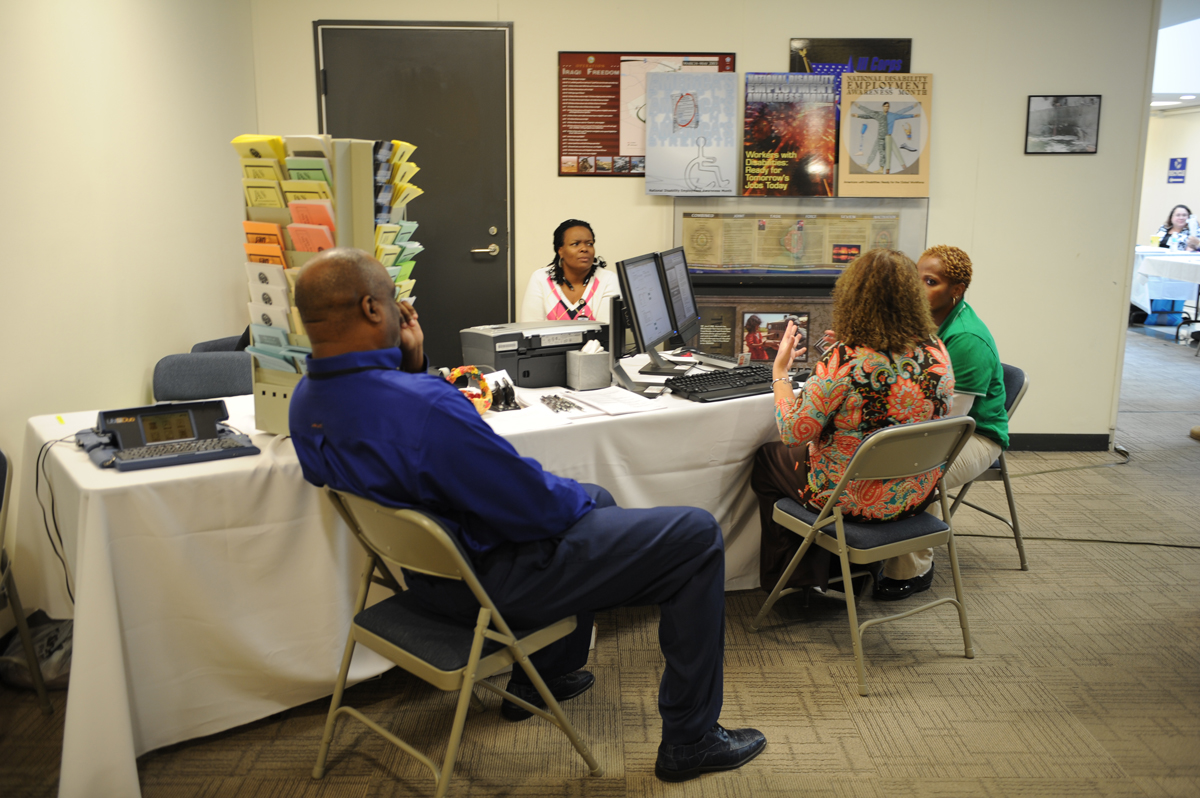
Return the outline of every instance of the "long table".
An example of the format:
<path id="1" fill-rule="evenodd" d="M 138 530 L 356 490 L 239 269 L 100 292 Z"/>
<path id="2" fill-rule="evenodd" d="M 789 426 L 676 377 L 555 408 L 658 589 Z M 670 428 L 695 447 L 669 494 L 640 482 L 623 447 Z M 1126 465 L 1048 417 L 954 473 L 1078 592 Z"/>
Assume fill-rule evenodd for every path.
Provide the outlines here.
<path id="1" fill-rule="evenodd" d="M 1200 281 L 1200 256 L 1195 253 L 1175 252 L 1163 248 L 1139 246 L 1135 250 L 1131 290 L 1131 303 L 1147 313 L 1151 312 L 1150 299 L 1160 299 L 1194 301 L 1197 297 L 1197 285 Z"/>
<path id="2" fill-rule="evenodd" d="M 64 798 L 101 795 L 139 796 L 136 757 L 159 747 L 232 728 L 330 694 L 336 675 L 356 586 L 366 558 L 320 491 L 304 481 L 290 439 L 254 430 L 252 396 L 227 399 L 231 424 L 248 433 L 263 452 L 259 456 L 130 472 L 97 469 L 69 440 L 49 448 L 42 477 L 35 479 L 35 464 L 42 446 L 96 424 L 95 411 L 34 417 L 27 423 L 13 551 L 24 602 L 59 618 L 74 617 L 73 663 L 66 714 L 59 795 Z M 776 435 L 770 394 L 708 405 L 662 396 L 666 409 L 644 414 L 579 420 L 568 426 L 530 426 L 517 414 L 499 414 L 493 425 L 524 455 L 534 457 L 556 473 L 604 485 L 623 506 L 692 505 L 711 510 L 721 524 L 727 543 L 727 589 L 756 587 L 759 523 L 748 481 L 753 451 Z M 359 681 L 385 671 L 391 664 L 359 646 L 350 677 Z M 59 534 L 65 568 L 55 553 Z"/>

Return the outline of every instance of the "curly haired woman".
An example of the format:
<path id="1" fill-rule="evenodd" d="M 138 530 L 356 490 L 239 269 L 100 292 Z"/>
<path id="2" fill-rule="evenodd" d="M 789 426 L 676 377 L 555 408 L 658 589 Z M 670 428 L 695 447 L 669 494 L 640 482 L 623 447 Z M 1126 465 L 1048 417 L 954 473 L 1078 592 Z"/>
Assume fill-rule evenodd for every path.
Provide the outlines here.
<path id="1" fill-rule="evenodd" d="M 762 527 L 760 574 L 762 587 L 769 590 L 777 581 L 799 547 L 801 538 L 772 521 L 773 504 L 783 497 L 796 498 L 815 512 L 820 510 L 843 475 L 845 467 L 863 439 L 878 429 L 947 416 L 955 387 L 947 350 L 934 336 L 936 328 L 914 263 L 901 252 L 878 249 L 863 254 L 847 267 L 833 289 L 833 323 L 837 341 L 817 365 L 801 397 L 795 397 L 786 373 L 797 351 L 795 326 L 789 323 L 774 363 L 775 415 L 782 440 L 758 449 L 750 483 L 758 497 Z M 847 519 L 860 522 L 889 521 L 918 514 L 930 503 L 939 474 L 937 470 L 903 479 L 854 482 L 843 496 L 841 507 Z M 828 585 L 830 554 L 815 546 L 808 551 L 787 586 L 815 585 L 824 588 Z"/>

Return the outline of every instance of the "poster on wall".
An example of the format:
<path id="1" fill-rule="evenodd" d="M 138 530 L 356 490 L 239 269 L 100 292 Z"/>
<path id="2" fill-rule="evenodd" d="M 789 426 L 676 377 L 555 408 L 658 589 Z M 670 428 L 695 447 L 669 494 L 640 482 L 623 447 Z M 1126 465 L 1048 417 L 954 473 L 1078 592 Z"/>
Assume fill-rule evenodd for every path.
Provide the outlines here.
<path id="1" fill-rule="evenodd" d="M 737 194 L 737 146 L 739 142 L 737 123 L 737 76 L 732 73 L 707 73 L 657 72 L 646 75 L 645 88 L 647 101 L 645 134 L 646 148 L 645 190 L 647 195 L 692 196 L 733 196 Z"/>
<path id="2" fill-rule="evenodd" d="M 932 74 L 891 75 L 847 73 L 842 76 L 841 131 L 839 150 L 838 197 L 929 197 L 930 138 Z"/>
<path id="3" fill-rule="evenodd" d="M 1100 95 L 1060 96 L 1028 96 L 1027 123 L 1025 154 L 1095 154 L 1097 149 L 1101 99 Z"/>
<path id="4" fill-rule="evenodd" d="M 759 274 L 837 274 L 861 253 L 874 248 L 895 249 L 900 236 L 900 216 L 897 211 L 882 211 L 870 213 L 684 213 L 682 219 L 682 240 L 690 271 L 696 274 Z"/>
<path id="5" fill-rule="evenodd" d="M 656 73 L 700 73 L 735 72 L 736 61 L 733 53 L 690 54 L 674 53 L 559 52 L 559 176 L 642 177 L 645 172 L 647 95 L 646 75 Z"/>
<path id="6" fill-rule="evenodd" d="M 836 96 L 838 80 L 834 76 L 800 73 L 746 73 L 743 151 L 743 196 L 833 196 L 836 129 Z"/>

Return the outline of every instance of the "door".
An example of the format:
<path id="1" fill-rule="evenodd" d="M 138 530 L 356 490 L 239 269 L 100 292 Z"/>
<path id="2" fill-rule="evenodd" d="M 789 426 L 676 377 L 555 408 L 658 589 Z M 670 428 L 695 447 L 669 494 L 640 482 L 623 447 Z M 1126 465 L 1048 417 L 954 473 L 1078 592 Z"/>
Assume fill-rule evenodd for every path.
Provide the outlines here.
<path id="1" fill-rule="evenodd" d="M 411 159 L 421 167 L 412 182 L 426 192 L 408 205 L 408 218 L 420 224 L 414 236 L 426 249 L 416 257 L 414 293 L 431 365 L 452 367 L 462 364 L 460 329 L 475 325 L 507 322 L 513 318 L 512 183 L 511 23 L 424 23 L 316 21 L 314 25 L 321 130 L 337 138 L 398 139 L 418 146 Z"/>

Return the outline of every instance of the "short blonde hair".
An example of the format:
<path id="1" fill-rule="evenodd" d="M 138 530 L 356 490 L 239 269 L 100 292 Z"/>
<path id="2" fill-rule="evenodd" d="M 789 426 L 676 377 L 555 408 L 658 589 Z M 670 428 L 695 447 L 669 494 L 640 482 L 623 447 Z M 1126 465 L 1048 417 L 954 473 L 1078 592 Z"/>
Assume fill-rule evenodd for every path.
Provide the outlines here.
<path id="1" fill-rule="evenodd" d="M 945 275 L 953 283 L 964 285 L 964 290 L 969 287 L 973 274 L 972 263 L 966 252 L 956 247 L 945 245 L 938 245 L 929 248 L 922 253 L 921 258 L 931 256 L 936 257 L 941 261 Z"/>

